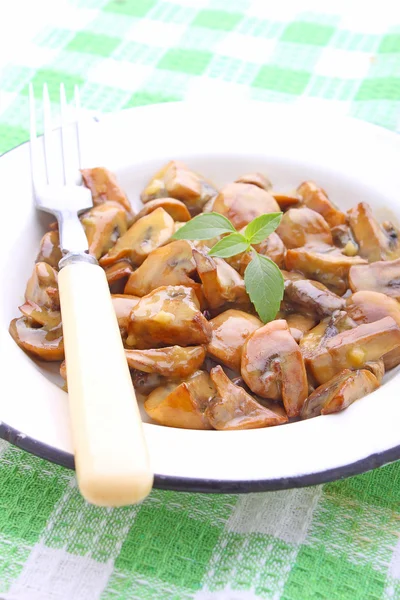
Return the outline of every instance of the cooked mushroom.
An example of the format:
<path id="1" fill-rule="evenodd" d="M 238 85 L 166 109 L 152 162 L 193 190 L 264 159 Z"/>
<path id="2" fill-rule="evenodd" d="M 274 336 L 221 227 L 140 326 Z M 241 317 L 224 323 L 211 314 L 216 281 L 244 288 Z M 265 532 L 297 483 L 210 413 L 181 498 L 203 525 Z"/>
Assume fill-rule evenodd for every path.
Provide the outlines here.
<path id="1" fill-rule="evenodd" d="M 306 247 L 287 250 L 286 257 L 286 267 L 289 271 L 294 270 L 299 271 L 309 278 L 317 280 L 327 286 L 330 290 L 339 295 L 343 295 L 348 287 L 348 277 L 350 268 L 354 265 L 363 265 L 367 261 L 357 256 L 351 257 L 343 255 L 339 249 L 328 246 L 317 246 L 316 248 Z"/>
<path id="2" fill-rule="evenodd" d="M 152 348 L 174 345 L 187 346 L 206 344 L 211 340 L 212 330 L 211 326 L 199 309 L 199 303 L 194 291 L 190 288 L 182 286 L 162 286 L 143 297 L 139 301 L 131 310 L 128 329 L 127 345 L 141 349 Z"/>
<path id="3" fill-rule="evenodd" d="M 249 335 L 264 324 L 257 317 L 242 311 L 233 309 L 229 309 L 209 321 L 212 328 L 212 338 L 207 347 L 208 354 L 228 367 L 236 371 L 240 372 L 241 356 L 243 344 Z"/>
<path id="4" fill-rule="evenodd" d="M 94 205 L 97 206 L 111 200 L 121 205 L 125 210 L 130 218 L 132 217 L 132 208 L 126 195 L 120 187 L 117 182 L 116 176 L 106 168 L 102 167 L 96 167 L 98 168 L 85 169 L 81 170 L 83 181 L 86 187 L 91 190 Z"/>
<path id="5" fill-rule="evenodd" d="M 162 387 L 157 388 L 149 395 L 144 404 L 144 408 L 149 416 L 158 423 L 166 426 L 189 429 L 211 429 L 211 425 L 204 413 L 211 399 L 215 393 L 215 389 L 208 373 L 201 371 L 197 371 L 185 381 L 181 383 L 170 383 Z"/>
<path id="6" fill-rule="evenodd" d="M 272 400 L 265 398 L 261 398 L 256 396 L 255 399 L 265 408 L 271 411 L 276 414 L 280 418 L 282 418 L 282 423 L 288 423 L 289 419 L 283 406 L 281 402 Z"/>
<path id="7" fill-rule="evenodd" d="M 93 207 L 80 218 L 85 231 L 89 246 L 89 253 L 99 259 L 114 246 L 118 238 L 127 232 L 127 219 L 126 212 L 121 205 L 115 203 L 107 202 L 106 203 Z"/>
<path id="8" fill-rule="evenodd" d="M 138 297 L 132 295 L 118 294 L 112 294 L 112 301 L 113 305 L 117 318 L 122 338 L 125 339 L 127 335 L 128 330 L 129 318 L 132 308 L 137 305 L 139 301 Z"/>
<path id="9" fill-rule="evenodd" d="M 363 368 L 371 372 L 376 378 L 380 385 L 385 374 L 385 354 L 384 357 L 375 361 L 366 362 Z M 388 356 L 397 350 L 396 349 L 386 355 Z M 393 367 L 388 367 L 391 368 Z"/>
<path id="10" fill-rule="evenodd" d="M 62 257 L 62 254 L 60 246 L 59 235 L 58 231 L 47 231 L 44 235 L 40 243 L 39 252 L 36 259 L 36 262 L 44 262 L 56 269 L 58 269 L 58 264 Z"/>
<path id="11" fill-rule="evenodd" d="M 283 399 L 285 409 L 289 417 L 297 416 L 308 393 L 307 377 L 303 359 L 300 349 L 290 333 L 287 323 L 283 320 L 275 320 L 254 331 L 247 339 L 243 347 L 241 363 L 241 375 L 251 390 L 259 396 L 272 399 Z"/>
<path id="12" fill-rule="evenodd" d="M 149 373 L 158 373 L 166 377 L 176 379 L 184 379 L 200 368 L 204 361 L 206 353 L 204 347 L 200 346 L 184 347 L 174 346 L 164 348 L 141 350 L 134 349 L 124 350 L 127 360 L 129 368 Z"/>
<path id="13" fill-rule="evenodd" d="M 371 323 L 360 325 L 353 329 L 341 333 L 326 341 L 324 345 L 317 348 L 314 355 L 308 359 L 308 365 L 315 379 L 321 384 L 326 382 L 343 369 L 349 368 L 354 369 L 361 368 L 368 362 L 378 360 L 388 352 L 400 346 L 400 327 L 390 316 Z"/>
<path id="14" fill-rule="evenodd" d="M 358 245 L 355 240 L 350 227 L 346 224 L 334 226 L 331 230 L 333 244 L 341 250 L 341 252 L 347 256 L 354 256 L 359 254 L 359 250 Z"/>
<path id="15" fill-rule="evenodd" d="M 173 218 L 163 209 L 159 208 L 153 212 L 137 221 L 127 230 L 125 234 L 118 239 L 116 243 L 104 257 L 100 260 L 100 264 L 105 267 L 122 259 L 129 259 L 134 266 L 139 266 L 153 250 L 167 243 L 171 238 L 175 230 Z"/>
<path id="16" fill-rule="evenodd" d="M 350 287 L 353 292 L 364 290 L 380 292 L 385 294 L 400 301 L 400 259 L 395 260 L 374 262 L 368 265 L 352 266 L 349 273 L 349 281 Z"/>
<path id="17" fill-rule="evenodd" d="M 293 195 L 278 194 L 273 192 L 273 195 L 278 204 L 280 208 L 283 212 L 291 208 L 296 207 L 299 205 L 299 201 L 300 201 L 299 197 L 294 193 Z"/>
<path id="18" fill-rule="evenodd" d="M 153 251 L 146 259 L 139 268 L 131 274 L 124 291 L 128 294 L 143 296 L 147 294 L 158 287 L 168 285 L 182 285 L 193 288 L 196 292 L 201 288 L 200 284 L 194 281 L 191 277 L 196 272 L 196 264 L 192 254 L 192 246 L 187 240 L 176 240 L 168 244 Z"/>
<path id="19" fill-rule="evenodd" d="M 153 391 L 157 388 L 161 386 L 165 386 L 172 383 L 167 378 L 157 373 L 148 373 L 136 370 L 131 370 L 131 376 L 133 385 L 137 394 L 141 394 L 143 396 L 147 396 Z"/>
<path id="20" fill-rule="evenodd" d="M 279 236 L 287 248 L 293 248 L 305 246 L 311 244 L 316 244 L 320 243 L 330 245 L 332 244 L 332 235 L 329 225 L 319 213 L 306 207 L 299 208 L 291 208 L 284 214 L 276 232 Z"/>
<path id="21" fill-rule="evenodd" d="M 111 292 L 116 293 L 123 292 L 125 286 L 128 278 L 133 271 L 132 265 L 129 261 L 125 260 L 121 260 L 109 266 L 104 268 L 104 269 Z"/>
<path id="22" fill-rule="evenodd" d="M 329 225 L 332 227 L 342 224 L 346 222 L 346 215 L 337 209 L 329 199 L 325 191 L 321 188 L 311 181 L 304 182 L 298 187 L 297 192 L 301 199 L 303 205 L 321 214 Z"/>
<path id="23" fill-rule="evenodd" d="M 325 286 L 317 281 L 313 281 L 306 279 L 295 281 L 285 281 L 284 300 L 285 308 L 289 307 L 293 310 L 299 312 L 319 318 L 325 317 L 330 315 L 336 310 L 344 309 L 345 304 L 345 300 L 333 293 Z"/>
<path id="24" fill-rule="evenodd" d="M 175 221 L 182 223 L 189 221 L 191 216 L 185 204 L 179 200 L 167 197 L 165 198 L 158 198 L 147 202 L 137 215 L 134 217 L 133 222 L 135 222 L 144 216 L 149 214 L 158 208 L 163 208 L 173 219 Z"/>
<path id="25" fill-rule="evenodd" d="M 67 379 L 66 365 L 66 361 L 64 359 L 60 366 L 60 374 L 62 378 L 66 381 Z"/>
<path id="26" fill-rule="evenodd" d="M 315 327 L 316 323 L 316 319 L 310 316 L 297 313 L 293 313 L 286 316 L 286 321 L 290 331 L 296 342 L 300 342 L 304 335 L 306 333 Z"/>
<path id="27" fill-rule="evenodd" d="M 40 307 L 56 311 L 60 309 L 58 286 L 58 272 L 51 266 L 44 262 L 39 262 L 34 265 L 34 268 L 31 276 L 27 283 L 25 294 L 25 298 L 27 302 L 30 302 Z"/>
<path id="28" fill-rule="evenodd" d="M 299 343 L 304 359 L 306 360 L 313 356 L 317 347 L 324 346 L 327 341 L 338 334 L 356 327 L 357 323 L 344 311 L 339 310 L 334 312 L 331 316 L 323 320 L 317 325 L 303 336 Z"/>
<path id="29" fill-rule="evenodd" d="M 367 395 L 379 387 L 379 383 L 374 374 L 365 369 L 354 371 L 346 369 L 336 375 L 326 383 L 319 386 L 306 400 L 302 408 L 301 417 L 304 419 L 315 417 L 321 414 L 328 414 L 342 411 L 355 401 Z"/>
<path id="30" fill-rule="evenodd" d="M 269 192 L 272 188 L 272 183 L 267 177 L 262 174 L 258 172 L 253 173 L 249 173 L 241 176 L 235 180 L 235 183 L 240 183 L 251 184 L 256 186 Z"/>
<path id="31" fill-rule="evenodd" d="M 349 223 L 359 248 L 359 255 L 371 262 L 384 260 L 390 257 L 391 251 L 389 245 L 389 237 L 381 227 L 378 222 L 374 217 L 370 206 L 366 202 L 362 202 L 348 211 Z M 399 254 L 391 258 L 397 258 Z"/>
<path id="32" fill-rule="evenodd" d="M 205 411 L 205 414 L 214 428 L 218 430 L 239 430 L 260 428 L 277 425 L 287 422 L 287 418 L 266 408 L 259 403 L 241 387 L 236 385 L 227 377 L 220 365 L 211 370 L 211 378 L 217 389 L 217 395 L 213 397 Z"/>
<path id="33" fill-rule="evenodd" d="M 146 203 L 157 198 L 170 197 L 180 200 L 186 204 L 193 215 L 200 212 L 205 204 L 218 193 L 215 187 L 201 176 L 188 168 L 185 164 L 179 161 L 171 161 L 157 172 L 143 191 L 141 195 L 142 202 Z"/>
<path id="34" fill-rule="evenodd" d="M 43 327 L 43 328 L 32 327 L 29 319 L 25 317 L 21 317 L 11 321 L 9 331 L 16 343 L 23 349 L 37 358 L 46 361 L 59 361 L 64 359 L 64 348 L 61 324 L 50 331 Z"/>
<path id="35" fill-rule="evenodd" d="M 228 218 L 234 226 L 238 230 L 245 226 L 255 218 L 263 214 L 275 212 L 279 212 L 280 208 L 273 196 L 264 189 L 252 184 L 242 183 L 232 183 L 225 186 L 220 192 L 213 205 L 213 211 L 221 214 Z"/>
<path id="36" fill-rule="evenodd" d="M 273 231 L 266 240 L 254 246 L 254 249 L 261 255 L 267 256 L 281 268 L 285 266 L 285 261 L 286 249 L 280 237 Z M 251 251 L 247 251 L 225 259 L 243 278 L 245 270 L 252 258 L 252 254 Z"/>
<path id="37" fill-rule="evenodd" d="M 45 307 L 40 306 L 30 301 L 28 301 L 19 307 L 19 309 L 24 316 L 33 321 L 41 326 L 43 326 L 48 330 L 53 329 L 58 326 L 61 322 L 61 314 L 59 310 L 52 310 Z"/>
<path id="38" fill-rule="evenodd" d="M 215 257 L 213 258 L 193 248 L 193 256 L 196 263 L 198 274 L 202 282 L 202 289 L 205 297 L 209 305 L 210 309 L 216 309 L 227 304 L 233 304 L 238 307 L 249 307 L 250 300 L 246 291 L 243 278 L 225 260 Z"/>

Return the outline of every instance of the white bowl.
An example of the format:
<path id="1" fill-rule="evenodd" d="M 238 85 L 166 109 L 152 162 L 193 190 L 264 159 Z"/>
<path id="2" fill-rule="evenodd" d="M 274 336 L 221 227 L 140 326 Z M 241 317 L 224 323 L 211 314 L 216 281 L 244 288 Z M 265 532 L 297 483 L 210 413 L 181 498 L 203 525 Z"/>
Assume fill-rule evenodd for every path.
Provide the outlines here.
<path id="1" fill-rule="evenodd" d="M 179 159 L 221 185 L 248 171 L 262 171 L 271 179 L 277 189 L 290 190 L 306 179 L 315 179 L 339 206 L 346 209 L 362 200 L 370 203 L 379 218 L 400 214 L 398 171 L 400 160 L 400 138 L 394 134 L 362 122 L 289 106 L 250 103 L 226 107 L 177 104 L 157 105 L 129 110 L 109 116 L 87 128 L 85 138 L 85 166 L 104 165 L 116 172 L 134 207 L 139 208 L 139 193 L 152 174 L 169 159 Z M 278 427 L 246 431 L 197 431 L 168 428 L 146 423 L 144 427 L 157 487 L 193 491 L 238 492 L 273 490 L 323 482 L 362 472 L 400 458 L 400 378 L 392 371 L 381 388 L 340 413 Z M 1 306 L 0 319 L 0 435 L 20 447 L 44 458 L 72 468 L 73 460 L 69 423 L 67 395 L 58 386 L 56 371 L 51 364 L 35 362 L 19 349 L 8 334 L 9 321 L 16 316 L 44 228 L 42 220 L 33 208 L 30 180 L 29 146 L 24 144 L 0 158 L 0 172 L 2 206 L 0 228 L 2 251 L 0 255 Z"/>

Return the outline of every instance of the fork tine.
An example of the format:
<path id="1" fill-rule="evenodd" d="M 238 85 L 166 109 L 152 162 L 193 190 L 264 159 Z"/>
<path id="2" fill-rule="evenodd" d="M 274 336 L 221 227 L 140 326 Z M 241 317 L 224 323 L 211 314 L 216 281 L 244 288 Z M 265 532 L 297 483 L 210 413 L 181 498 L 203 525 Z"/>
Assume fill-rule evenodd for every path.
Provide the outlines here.
<path id="1" fill-rule="evenodd" d="M 65 184 L 74 184 L 74 179 L 72 175 L 71 169 L 68 168 L 68 156 L 70 155 L 68 152 L 67 138 L 66 125 L 67 125 L 66 118 L 66 101 L 65 88 L 63 82 L 60 85 L 60 102 L 61 124 L 61 131 L 62 153 L 62 160 L 63 166 L 64 180 Z"/>
<path id="2" fill-rule="evenodd" d="M 77 153 L 79 168 L 80 169 L 82 168 L 81 161 L 81 148 L 80 125 L 80 120 L 81 116 L 80 112 L 80 96 L 79 89 L 76 84 L 74 89 L 75 103 L 75 119 L 76 127 L 77 149 Z"/>
<path id="3" fill-rule="evenodd" d="M 30 153 L 31 169 L 32 183 L 34 190 L 37 188 L 37 181 L 35 182 L 37 178 L 37 155 L 38 151 L 37 144 L 36 121 L 34 92 L 32 83 L 30 81 L 29 86 L 29 96 L 30 118 Z"/>
<path id="4" fill-rule="evenodd" d="M 51 106 L 49 96 L 47 83 L 45 83 L 43 87 L 43 113 L 44 135 L 45 167 L 47 179 L 48 184 L 50 184 L 52 178 L 50 165 L 52 161 L 52 146 L 53 148 L 52 139 L 51 110 Z"/>

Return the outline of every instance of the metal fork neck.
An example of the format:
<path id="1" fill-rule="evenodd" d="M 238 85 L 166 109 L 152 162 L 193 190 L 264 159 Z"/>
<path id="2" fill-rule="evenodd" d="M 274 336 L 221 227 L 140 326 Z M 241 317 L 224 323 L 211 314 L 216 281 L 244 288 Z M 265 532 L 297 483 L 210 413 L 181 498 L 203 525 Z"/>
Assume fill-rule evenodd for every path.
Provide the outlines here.
<path id="1" fill-rule="evenodd" d="M 98 261 L 91 255 L 84 252 L 68 252 L 59 262 L 59 268 L 60 270 L 66 266 L 73 264 L 82 263 L 98 265 Z"/>

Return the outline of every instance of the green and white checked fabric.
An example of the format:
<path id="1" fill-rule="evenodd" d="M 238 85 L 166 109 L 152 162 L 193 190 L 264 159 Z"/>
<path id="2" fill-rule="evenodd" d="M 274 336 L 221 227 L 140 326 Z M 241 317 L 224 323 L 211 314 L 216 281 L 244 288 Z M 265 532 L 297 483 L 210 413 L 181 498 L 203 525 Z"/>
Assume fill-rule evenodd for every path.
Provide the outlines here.
<path id="1" fill-rule="evenodd" d="M 261 599 L 304 600 L 400 600 L 400 463 L 344 481 L 312 488 L 242 496 L 205 495 L 156 491 L 139 507 L 109 510 L 88 506 L 79 495 L 73 473 L 28 455 L 0 440 L 0 599 L 5 600 L 240 600 Z M 28 139 L 27 84 L 48 82 L 53 103 L 57 103 L 59 82 L 65 82 L 69 96 L 75 83 L 80 85 L 84 110 L 100 113 L 150 103 L 189 99 L 254 98 L 267 101 L 306 102 L 365 119 L 396 131 L 400 129 L 400 5 L 389 0 L 371 3 L 354 0 L 283 0 L 274 3 L 267 0 L 37 0 L 19 8 L 28 24 L 0 74 L 0 153 Z"/>

